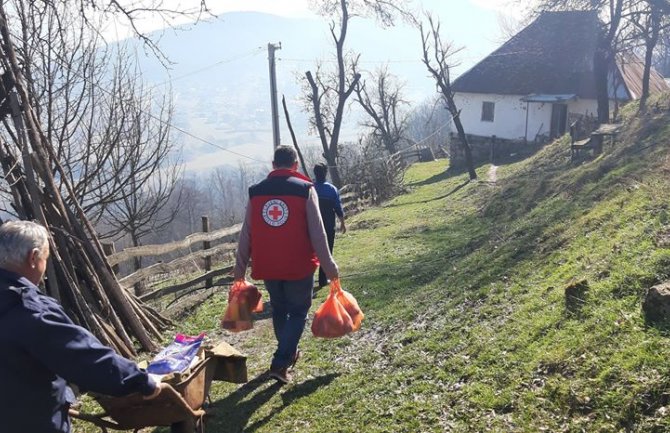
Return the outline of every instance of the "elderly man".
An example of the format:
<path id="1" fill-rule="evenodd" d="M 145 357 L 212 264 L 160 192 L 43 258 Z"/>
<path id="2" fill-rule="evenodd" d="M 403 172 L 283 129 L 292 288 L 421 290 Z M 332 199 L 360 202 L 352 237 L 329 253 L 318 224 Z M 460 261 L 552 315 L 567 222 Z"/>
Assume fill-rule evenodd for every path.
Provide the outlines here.
<path id="1" fill-rule="evenodd" d="M 38 286 L 43 277 L 49 255 L 48 232 L 42 225 L 26 221 L 10 221 L 0 226 L 0 351 L 0 381 L 2 388 L 0 395 L 0 431 L 15 433 L 65 433 L 70 431 L 68 412 L 70 404 L 74 402 L 74 394 L 68 383 L 74 383 L 82 390 L 118 396 L 139 392 L 150 398 L 156 397 L 162 388 L 132 362 L 118 355 L 112 349 L 102 345 L 96 337 L 70 320 L 56 300 L 41 293 Z"/>
<path id="2" fill-rule="evenodd" d="M 252 268 L 251 278 L 264 280 L 270 297 L 274 330 L 278 345 L 273 357 L 270 369 L 270 376 L 283 383 L 288 383 L 291 379 L 289 372 L 299 357 L 298 344 L 304 329 L 308 312 L 311 306 L 314 272 L 320 263 L 329 279 L 338 278 L 338 268 L 329 251 L 325 231 L 319 210 L 318 199 L 311 180 L 297 172 L 297 155 L 293 147 L 282 145 L 274 149 L 273 170 L 266 179 L 249 189 L 249 202 L 244 223 L 240 235 L 234 272 L 235 280 L 244 278 L 250 257 Z"/>

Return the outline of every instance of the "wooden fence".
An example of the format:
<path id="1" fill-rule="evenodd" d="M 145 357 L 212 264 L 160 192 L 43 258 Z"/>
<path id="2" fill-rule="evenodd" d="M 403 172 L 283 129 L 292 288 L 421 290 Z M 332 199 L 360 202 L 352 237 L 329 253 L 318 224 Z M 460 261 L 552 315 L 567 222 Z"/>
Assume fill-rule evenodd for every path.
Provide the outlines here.
<path id="1" fill-rule="evenodd" d="M 196 286 L 207 289 L 215 286 L 213 278 L 224 277 L 216 281 L 218 285 L 232 283 L 233 255 L 237 245 L 237 238 L 241 228 L 241 224 L 210 231 L 208 217 L 202 216 L 203 231 L 191 234 L 184 239 L 164 244 L 148 245 L 126 248 L 118 252 L 114 250 L 113 244 L 106 244 L 105 249 L 109 263 L 117 273 L 120 264 L 136 258 L 149 258 L 156 260 L 167 254 L 175 255 L 184 254 L 168 262 L 161 261 L 119 278 L 119 283 L 128 291 L 139 285 L 146 288 L 138 297 L 144 301 L 154 301 L 173 293 L 177 298 L 181 294 L 195 290 Z M 379 196 L 374 185 L 369 182 L 363 182 L 344 186 L 340 191 L 342 203 L 347 215 L 355 214 L 378 202 Z M 390 170 L 402 172 L 408 159 L 421 158 L 421 148 L 395 154 L 386 161 Z M 185 282 L 166 285 L 166 281 L 187 273 L 183 270 L 194 266 L 203 272 Z M 213 269 L 212 257 L 222 255 L 226 258 Z"/>
<path id="2" fill-rule="evenodd" d="M 202 217 L 204 231 L 191 234 L 184 239 L 164 244 L 148 245 L 127 248 L 115 253 L 113 247 L 106 246 L 108 253 L 107 260 L 117 270 L 119 264 L 137 258 L 151 258 L 156 259 L 167 254 L 184 254 L 168 262 L 160 261 L 152 265 L 142 268 L 128 275 L 119 278 L 120 284 L 129 291 L 139 284 L 144 286 L 148 289 L 138 297 L 144 301 L 155 300 L 169 294 L 177 294 L 192 287 L 203 284 L 205 288 L 212 287 L 214 278 L 230 274 L 233 266 L 232 260 L 217 264 L 216 269 L 212 269 L 212 256 L 231 254 L 235 251 L 237 244 L 236 240 L 241 228 L 241 224 L 223 228 L 215 231 L 209 231 L 209 222 L 207 217 Z M 195 263 L 203 273 L 181 283 L 166 286 L 165 282 Z"/>

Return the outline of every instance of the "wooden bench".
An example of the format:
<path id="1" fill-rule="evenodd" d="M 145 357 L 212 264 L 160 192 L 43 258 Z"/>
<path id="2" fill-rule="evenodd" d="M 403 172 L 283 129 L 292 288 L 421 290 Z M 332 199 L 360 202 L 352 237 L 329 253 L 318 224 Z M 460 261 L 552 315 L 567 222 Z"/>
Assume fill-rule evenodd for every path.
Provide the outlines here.
<path id="1" fill-rule="evenodd" d="M 571 161 L 573 161 L 576 155 L 582 150 L 590 150 L 595 148 L 595 141 L 590 137 L 585 139 L 579 140 L 572 140 L 571 145 Z"/>
<path id="2" fill-rule="evenodd" d="M 615 143 L 616 137 L 621 128 L 622 124 L 601 124 L 597 129 L 592 132 L 588 138 L 578 139 L 578 122 L 574 122 L 570 127 L 571 143 L 571 161 L 573 161 L 576 155 L 582 150 L 593 150 L 598 154 L 602 149 L 602 145 L 605 138 L 609 137 L 612 145 Z"/>
<path id="3" fill-rule="evenodd" d="M 591 136 L 584 138 L 585 132 L 583 130 L 583 126 L 579 119 L 570 125 L 571 149 L 571 163 L 575 158 L 575 157 L 580 151 L 585 150 L 589 150 L 594 148 L 594 141 Z"/>

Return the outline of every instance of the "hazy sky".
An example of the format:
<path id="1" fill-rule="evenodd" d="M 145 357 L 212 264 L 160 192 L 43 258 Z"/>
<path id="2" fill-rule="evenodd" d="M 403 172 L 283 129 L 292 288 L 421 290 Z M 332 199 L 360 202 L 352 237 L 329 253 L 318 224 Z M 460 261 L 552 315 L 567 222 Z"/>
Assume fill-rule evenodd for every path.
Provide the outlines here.
<path id="1" fill-rule="evenodd" d="M 424 9 L 440 20 L 443 39 L 453 42 L 455 46 L 464 48 L 458 57 L 462 65 L 456 72 L 461 73 L 495 49 L 504 40 L 500 27 L 501 19 L 512 21 L 521 16 L 520 0 L 415 0 L 411 3 L 415 10 Z M 309 10 L 309 4 L 319 0 L 207 0 L 207 5 L 214 16 L 221 16 L 227 12 L 242 11 L 264 12 L 287 17 L 310 17 L 322 19 Z M 135 22 L 144 33 L 166 27 L 166 20 L 153 16 L 149 16 Z M 199 10 L 200 0 L 161 0 L 164 7 L 195 11 Z M 110 24 L 110 28 L 103 32 L 111 39 L 127 37 L 130 32 L 122 26 Z M 414 39 L 416 31 L 400 24 L 390 31 L 412 33 Z M 174 25 L 185 23 L 186 18 L 180 17 L 170 23 Z M 138 0 L 125 0 L 127 4 L 136 5 Z M 149 2 L 158 0 L 143 0 Z M 357 19 L 354 25 L 361 21 Z M 372 23 L 362 25 L 376 25 Z"/>
<path id="2" fill-rule="evenodd" d="M 207 2 L 215 13 L 234 11 L 259 11 L 288 16 L 306 16 L 311 15 L 309 8 L 309 0 L 211 0 Z M 417 3 L 428 9 L 436 10 L 440 9 L 445 10 L 451 10 L 460 8 L 464 3 L 471 3 L 479 8 L 485 9 L 502 11 L 506 13 L 514 13 L 509 7 L 509 0 L 419 0 Z"/>
<path id="3" fill-rule="evenodd" d="M 465 26 L 476 28 L 481 22 L 481 18 L 502 15 L 513 17 L 519 16 L 521 11 L 518 5 L 518 0 L 414 0 L 412 4 L 417 8 L 421 8 L 430 11 L 445 20 L 451 17 L 458 17 L 452 22 L 457 22 Z M 307 17 L 314 16 L 308 5 L 316 0 L 207 0 L 207 4 L 211 12 L 215 15 L 236 11 L 253 11 L 269 13 L 289 17 Z M 200 0 L 161 0 L 163 7 L 194 11 L 199 10 Z M 145 31 L 157 30 L 166 25 L 165 21 L 156 17 L 148 17 L 139 23 L 140 27 Z M 189 19 L 181 17 L 174 20 L 172 24 L 182 24 Z M 132 5 L 138 5 L 137 0 L 126 0 L 121 3 Z M 122 36 L 126 33 L 120 28 L 115 31 L 109 31 L 110 35 L 117 32 Z"/>

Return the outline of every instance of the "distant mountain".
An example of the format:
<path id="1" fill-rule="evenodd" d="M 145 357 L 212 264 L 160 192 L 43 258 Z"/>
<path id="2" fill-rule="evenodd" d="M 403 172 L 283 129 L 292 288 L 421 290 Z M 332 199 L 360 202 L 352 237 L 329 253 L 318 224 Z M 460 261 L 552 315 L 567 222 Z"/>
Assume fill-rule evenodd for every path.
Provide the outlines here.
<path id="1" fill-rule="evenodd" d="M 281 95 L 285 95 L 299 143 L 303 145 L 317 145 L 317 137 L 308 135 L 307 117 L 299 100 L 306 70 L 315 71 L 318 61 L 323 61 L 325 67 L 333 65 L 334 49 L 327 21 L 318 19 L 295 19 L 260 13 L 239 12 L 225 14 L 216 19 L 199 23 L 188 30 L 170 30 L 155 35 L 163 52 L 173 63 L 168 71 L 152 56 L 140 60 L 145 79 L 154 84 L 163 84 L 170 80 L 175 98 L 175 125 L 216 145 L 258 160 L 270 161 L 272 145 L 269 74 L 267 50 L 268 43 L 281 43 L 281 50 L 277 51 L 277 82 L 280 104 L 281 142 L 290 143 L 290 137 L 281 106 Z M 368 20 L 356 19 L 351 22 L 346 47 L 361 54 L 361 69 L 374 70 L 388 60 L 390 70 L 406 82 L 407 99 L 413 102 L 422 100 L 434 93 L 434 85 L 420 62 L 420 39 L 416 30 L 403 27 L 383 29 Z M 203 170 L 223 164 L 234 164 L 245 159 L 175 131 L 174 137 L 183 141 L 185 162 L 191 170 Z M 342 140 L 354 140 L 357 136 L 361 115 L 357 108 L 348 112 Z"/>

